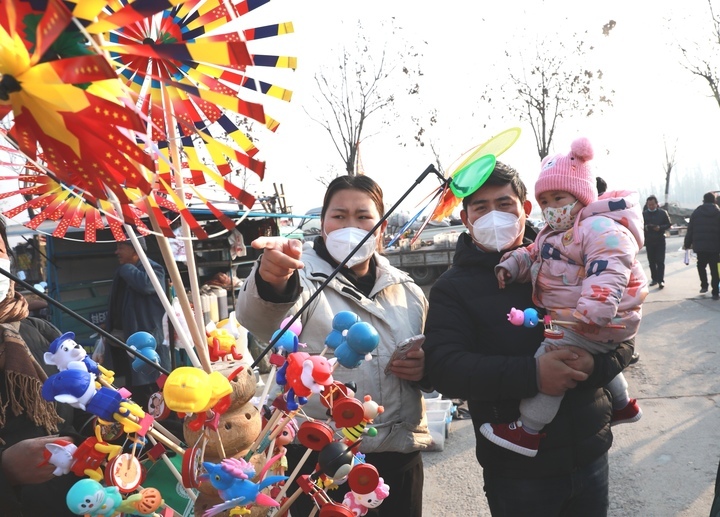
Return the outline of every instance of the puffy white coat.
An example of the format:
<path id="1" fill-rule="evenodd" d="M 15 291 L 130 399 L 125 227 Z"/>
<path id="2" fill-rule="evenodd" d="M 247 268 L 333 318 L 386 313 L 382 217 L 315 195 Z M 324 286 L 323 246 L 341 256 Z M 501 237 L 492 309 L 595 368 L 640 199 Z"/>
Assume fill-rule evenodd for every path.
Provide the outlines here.
<path id="1" fill-rule="evenodd" d="M 389 451 L 406 453 L 427 448 L 432 442 L 424 419 L 422 395 L 417 385 L 384 373 L 384 369 L 396 345 L 403 340 L 423 332 L 427 310 L 427 301 L 421 289 L 404 273 L 390 265 L 387 259 L 376 253 L 377 278 L 369 298 L 364 296 L 340 273 L 334 278 L 301 316 L 302 332 L 298 339 L 308 347 L 300 349 L 314 355 L 323 352 L 325 339 L 332 329 L 332 319 L 339 311 L 353 311 L 363 321 L 372 325 L 380 335 L 380 342 L 370 361 L 363 361 L 359 368 L 349 369 L 337 365 L 333 375 L 337 381 L 357 383 L 357 398 L 369 395 L 386 410 L 373 421 L 378 433 L 375 437 L 364 436 L 360 449 L 364 453 Z M 273 333 L 278 329 L 286 315 L 293 315 L 331 274 L 333 267 L 316 254 L 311 243 L 305 243 L 301 259 L 305 266 L 299 273 L 301 292 L 297 300 L 287 303 L 272 303 L 262 299 L 258 294 L 255 276 L 256 265 L 239 293 L 235 313 L 240 323 L 259 338 L 269 342 Z M 319 404 L 319 397 L 313 395 L 303 409 L 310 417 L 327 420 L 326 409 Z M 332 358 L 332 350 L 328 350 L 324 356 Z"/>

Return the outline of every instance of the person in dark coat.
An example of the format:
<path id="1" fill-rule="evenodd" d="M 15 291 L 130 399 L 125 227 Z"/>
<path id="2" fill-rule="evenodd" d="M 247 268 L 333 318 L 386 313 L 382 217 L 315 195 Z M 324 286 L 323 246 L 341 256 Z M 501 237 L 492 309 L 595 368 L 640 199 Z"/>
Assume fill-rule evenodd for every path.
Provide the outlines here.
<path id="1" fill-rule="evenodd" d="M 718 263 L 720 259 L 720 209 L 716 203 L 715 193 L 709 192 L 703 195 L 703 204 L 697 207 L 691 215 L 684 241 L 683 249 L 692 249 L 697 256 L 697 267 L 701 285 L 700 293 L 708 293 L 707 267 L 710 269 L 710 287 L 713 301 L 720 299 L 719 287 L 720 279 L 718 271 Z"/>
<path id="2" fill-rule="evenodd" d="M 660 289 L 664 289 L 664 276 L 666 247 L 665 232 L 672 226 L 667 211 L 659 207 L 657 199 L 653 194 L 646 199 L 646 207 L 643 212 L 645 245 L 651 274 L 651 279 L 650 286 L 656 286 Z"/>
<path id="3" fill-rule="evenodd" d="M 42 354 L 48 350 L 49 342 L 61 333 L 47 322 L 28 317 L 28 301 L 15 289 L 14 282 L 0 274 L 0 517 L 26 517 L 44 515 L 73 516 L 65 503 L 65 495 L 78 478 L 72 474 L 58 477 L 53 475 L 54 466 L 49 464 L 38 466 L 44 460 L 45 445 L 61 437 L 69 441 L 78 436 L 72 426 L 73 409 L 67 405 L 47 402 L 41 396 L 42 383 L 57 370 L 46 372 L 42 366 Z M 0 221 L 0 268 L 9 271 L 9 261 L 3 225 Z"/>
<path id="4" fill-rule="evenodd" d="M 612 405 L 603 386 L 626 367 L 633 353 L 633 342 L 626 342 L 610 353 L 592 356 L 584 351 L 571 348 L 555 350 L 536 360 L 533 356 L 543 337 L 542 325 L 531 328 L 513 326 L 506 317 L 511 308 L 525 309 L 531 306 L 531 284 L 514 283 L 500 290 L 494 270 L 504 252 L 530 243 L 528 227 L 524 224 L 532 206 L 526 199 L 526 189 L 515 170 L 499 162 L 485 184 L 463 201 L 462 220 L 469 232 L 460 234 L 452 267 L 437 280 L 431 290 L 429 312 L 425 330 L 426 376 L 435 389 L 447 397 L 467 400 L 476 435 L 476 456 L 483 469 L 486 496 L 493 516 L 531 515 L 544 517 L 565 515 L 606 516 L 609 503 L 609 472 L 607 452 L 612 444 L 610 425 Z M 479 428 L 483 422 L 508 422 L 518 419 L 520 399 L 539 393 L 565 395 L 557 416 L 545 429 L 547 435 L 535 458 L 528 458 L 494 445 L 480 434 Z"/>
<path id="5" fill-rule="evenodd" d="M 116 255 L 120 263 L 113 280 L 107 324 L 108 331 L 125 342 L 129 336 L 138 331 L 148 332 L 155 338 L 161 365 L 166 368 L 170 367 L 169 347 L 163 346 L 163 326 L 162 321 L 165 310 L 148 274 L 131 242 L 122 241 L 117 244 Z M 116 384 L 124 385 L 133 393 L 133 401 L 145 408 L 147 400 L 157 389 L 155 381 L 159 375 L 148 375 L 133 371 L 131 365 L 132 359 L 125 350 L 108 341 L 109 348 L 112 355 L 112 369 L 116 375 Z M 160 264 L 148 259 L 150 265 L 161 286 L 165 286 L 165 270 Z M 146 250 L 145 239 L 139 238 L 141 247 Z"/>

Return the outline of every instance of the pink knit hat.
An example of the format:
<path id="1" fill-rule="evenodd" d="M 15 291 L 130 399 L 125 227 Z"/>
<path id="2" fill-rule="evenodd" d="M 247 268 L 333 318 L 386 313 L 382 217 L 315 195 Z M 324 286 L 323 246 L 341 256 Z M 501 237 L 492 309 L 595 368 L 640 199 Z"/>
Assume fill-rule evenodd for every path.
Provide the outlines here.
<path id="1" fill-rule="evenodd" d="M 552 157 L 546 157 L 541 164 L 541 171 L 535 186 L 536 200 L 540 194 L 547 191 L 565 191 L 570 193 L 586 206 L 595 201 L 598 197 L 595 178 L 588 163 L 593 157 L 593 150 L 588 138 L 581 137 L 572 142 L 570 153 L 566 155 L 558 154 Z"/>

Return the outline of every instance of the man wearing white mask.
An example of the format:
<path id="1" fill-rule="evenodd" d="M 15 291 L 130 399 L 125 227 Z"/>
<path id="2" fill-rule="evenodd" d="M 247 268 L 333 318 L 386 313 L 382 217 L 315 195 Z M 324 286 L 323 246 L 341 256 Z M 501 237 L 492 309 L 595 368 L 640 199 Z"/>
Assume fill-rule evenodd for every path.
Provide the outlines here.
<path id="1" fill-rule="evenodd" d="M 459 238 L 452 266 L 432 286 L 424 347 L 426 374 L 433 387 L 446 397 L 467 400 L 476 435 L 476 456 L 483 468 L 485 494 L 493 517 L 528 515 L 544 517 L 569 515 L 605 516 L 608 508 L 608 471 L 607 452 L 611 445 L 610 418 L 612 406 L 602 387 L 627 365 L 633 352 L 632 343 L 623 343 L 612 353 L 596 355 L 571 347 L 550 351 L 537 359 L 533 357 L 543 338 L 543 324 L 531 328 L 510 324 L 507 316 L 511 308 L 524 309 L 532 306 L 532 284 L 513 283 L 499 289 L 495 268 L 505 252 L 530 244 L 535 232 L 524 223 L 532 210 L 525 186 L 514 169 L 499 162 L 486 182 L 472 194 L 464 198 L 461 218 L 468 231 Z M 556 418 L 547 427 L 548 440 L 535 458 L 529 458 L 494 445 L 480 434 L 480 427 L 484 422 L 513 421 L 519 417 L 519 400 L 539 393 L 564 397 Z"/>

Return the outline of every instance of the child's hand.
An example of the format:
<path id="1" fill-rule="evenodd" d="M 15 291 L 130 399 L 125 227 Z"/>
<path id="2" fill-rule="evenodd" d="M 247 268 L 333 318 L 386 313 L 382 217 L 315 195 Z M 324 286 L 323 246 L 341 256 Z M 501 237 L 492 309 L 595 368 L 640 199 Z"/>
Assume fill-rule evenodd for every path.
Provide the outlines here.
<path id="1" fill-rule="evenodd" d="M 497 274 L 496 275 L 498 280 L 498 284 L 500 289 L 504 289 L 507 281 L 511 280 L 511 276 L 509 271 L 503 268 L 498 268 Z"/>

